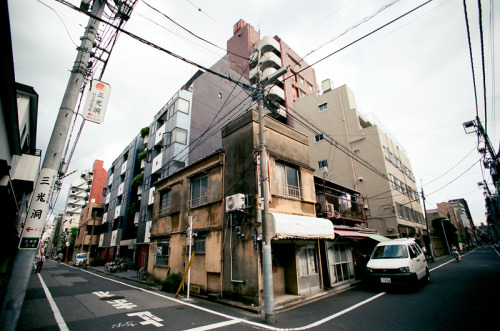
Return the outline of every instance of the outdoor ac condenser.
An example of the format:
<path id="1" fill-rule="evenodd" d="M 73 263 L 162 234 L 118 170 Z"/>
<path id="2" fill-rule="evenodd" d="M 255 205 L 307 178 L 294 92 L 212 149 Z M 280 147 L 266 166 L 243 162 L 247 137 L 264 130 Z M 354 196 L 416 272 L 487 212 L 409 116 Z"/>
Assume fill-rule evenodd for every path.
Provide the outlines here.
<path id="1" fill-rule="evenodd" d="M 245 207 L 245 195 L 241 193 L 239 193 L 226 197 L 226 212 L 227 212 L 244 209 Z"/>

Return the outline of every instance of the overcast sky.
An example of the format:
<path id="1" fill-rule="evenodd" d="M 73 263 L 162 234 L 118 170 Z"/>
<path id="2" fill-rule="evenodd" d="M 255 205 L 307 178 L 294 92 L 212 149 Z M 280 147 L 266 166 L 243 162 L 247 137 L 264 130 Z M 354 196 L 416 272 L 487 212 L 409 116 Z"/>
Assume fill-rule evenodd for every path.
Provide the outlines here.
<path id="1" fill-rule="evenodd" d="M 459 198 L 466 198 L 476 226 L 485 222 L 484 192 L 477 184 L 485 179 L 491 184 L 490 172 L 480 167 L 476 134 L 465 134 L 462 123 L 475 119 L 476 110 L 463 3 L 458 0 L 435 0 L 375 33 L 338 52 L 341 48 L 426 2 L 422 0 L 368 0 L 284 1 L 174 0 L 145 0 L 148 4 L 162 12 L 195 34 L 225 49 L 234 25 L 240 18 L 254 26 L 262 35 L 280 36 L 290 47 L 303 56 L 315 51 L 305 58 L 310 65 L 329 55 L 334 54 L 314 65 L 318 83 L 329 77 L 336 86 L 347 84 L 354 93 L 359 111 L 364 114 L 373 114 L 407 152 L 420 191 L 423 183 L 427 209 L 435 208 L 437 203 Z M 69 186 L 83 170 L 91 168 L 95 159 L 103 160 L 106 170 L 120 153 L 173 95 L 196 71 L 194 67 L 122 34 L 118 40 L 103 77 L 112 89 L 105 120 L 101 125 L 86 122 L 68 171 L 78 170 L 75 174 L 66 178 L 54 212 L 63 213 Z M 39 96 L 37 148 L 45 152 L 76 55 L 88 17 L 52 0 L 9 0 L 9 6 L 16 81 L 34 87 Z M 222 50 L 203 42 L 184 31 L 140 0 L 125 29 L 143 38 L 208 68 L 226 53 Z M 493 38 L 498 44 L 500 8 L 499 3 L 491 10 L 489 1 L 483 1 L 483 26 L 486 70 L 487 130 L 494 149 L 498 151 L 500 135 L 494 100 L 498 98 L 500 87 L 495 88 L 494 58 Z M 481 122 L 485 123 L 477 1 L 467 1 Z M 73 136 L 77 133 L 81 120 L 79 116 Z M 80 1 L 68 0 L 77 7 Z"/>

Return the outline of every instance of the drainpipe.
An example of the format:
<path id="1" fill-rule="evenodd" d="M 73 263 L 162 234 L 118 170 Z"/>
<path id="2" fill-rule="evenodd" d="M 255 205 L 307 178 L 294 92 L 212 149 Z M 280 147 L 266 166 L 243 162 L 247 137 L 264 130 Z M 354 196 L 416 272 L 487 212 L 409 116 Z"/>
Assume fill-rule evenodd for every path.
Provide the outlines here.
<path id="1" fill-rule="evenodd" d="M 236 283 L 244 283 L 244 280 L 234 280 L 233 277 L 233 263 L 232 244 L 232 214 L 230 214 L 230 227 L 231 231 L 229 239 L 230 253 L 230 272 L 231 282 Z"/>
<path id="2" fill-rule="evenodd" d="M 223 240 L 221 246 L 221 257 L 220 262 L 221 266 L 220 273 L 220 296 L 222 299 L 223 295 L 223 287 L 224 265 L 224 247 L 226 231 L 224 226 L 225 222 L 225 152 L 222 156 L 222 168 L 221 172 L 222 184 L 222 203 L 221 214 L 222 228 L 221 239 Z"/>

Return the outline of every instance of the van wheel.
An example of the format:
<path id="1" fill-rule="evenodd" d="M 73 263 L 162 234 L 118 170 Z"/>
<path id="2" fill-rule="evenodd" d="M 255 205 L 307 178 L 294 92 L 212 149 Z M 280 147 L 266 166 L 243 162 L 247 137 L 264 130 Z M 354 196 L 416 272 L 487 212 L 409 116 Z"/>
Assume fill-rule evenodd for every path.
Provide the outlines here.
<path id="1" fill-rule="evenodd" d="M 431 282 L 430 271 L 429 272 L 428 268 L 426 268 L 426 273 L 425 278 L 424 278 L 426 283 L 430 283 Z"/>

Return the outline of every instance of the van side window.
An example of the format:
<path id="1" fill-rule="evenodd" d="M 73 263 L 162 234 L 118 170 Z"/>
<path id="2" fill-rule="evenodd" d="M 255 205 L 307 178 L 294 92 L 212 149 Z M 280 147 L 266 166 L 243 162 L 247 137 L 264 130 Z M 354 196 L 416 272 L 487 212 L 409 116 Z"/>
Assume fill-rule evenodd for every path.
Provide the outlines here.
<path id="1" fill-rule="evenodd" d="M 415 258 L 419 255 L 418 254 L 416 250 L 415 245 L 409 245 L 410 255 L 411 258 Z"/>
<path id="2" fill-rule="evenodd" d="M 416 248 L 417 255 L 419 255 L 423 254 L 423 252 L 420 247 L 419 245 L 415 245 L 415 250 Z"/>

